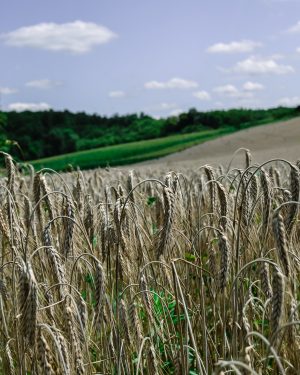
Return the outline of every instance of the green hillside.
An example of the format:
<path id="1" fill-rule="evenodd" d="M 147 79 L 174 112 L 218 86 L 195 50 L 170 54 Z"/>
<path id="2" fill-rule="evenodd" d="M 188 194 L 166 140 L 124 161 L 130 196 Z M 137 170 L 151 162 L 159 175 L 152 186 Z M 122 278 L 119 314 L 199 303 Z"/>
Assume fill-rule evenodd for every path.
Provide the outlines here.
<path id="1" fill-rule="evenodd" d="M 36 169 L 49 168 L 56 170 L 67 170 L 71 168 L 79 167 L 82 169 L 87 169 L 102 166 L 102 167 L 129 164 L 160 157 L 173 153 L 214 138 L 234 131 L 233 128 L 228 127 L 223 129 L 211 130 L 181 135 L 177 135 L 151 140 L 127 143 L 119 145 L 99 148 L 52 157 L 35 160 L 30 162 Z"/>
<path id="2" fill-rule="evenodd" d="M 300 112 L 300 108 L 289 108 L 279 107 L 268 109 L 247 109 L 243 108 L 202 112 L 192 108 L 188 111 L 177 116 L 157 119 L 143 113 L 123 115 L 101 116 L 97 114 L 73 113 L 66 111 L 54 111 L 32 112 L 28 111 L 20 112 L 0 112 L 0 149 L 10 153 L 16 160 L 21 161 L 35 160 L 105 147 L 125 144 L 139 141 L 158 140 L 158 143 L 154 142 L 156 148 L 146 151 L 151 153 L 161 151 L 170 145 L 168 140 L 160 141 L 159 138 L 179 135 L 181 141 L 185 144 L 186 135 L 194 133 L 205 134 L 209 132 L 224 132 L 241 129 L 263 123 L 268 123 L 297 116 Z M 119 164 L 128 154 L 124 151 L 117 152 L 116 158 L 110 156 L 117 150 L 124 150 L 122 145 L 120 149 L 105 148 L 101 163 L 114 163 L 115 159 Z M 139 159 L 146 158 L 143 145 Z M 64 160 L 69 159 L 69 156 L 63 156 Z M 91 160 L 86 163 L 90 166 Z"/>

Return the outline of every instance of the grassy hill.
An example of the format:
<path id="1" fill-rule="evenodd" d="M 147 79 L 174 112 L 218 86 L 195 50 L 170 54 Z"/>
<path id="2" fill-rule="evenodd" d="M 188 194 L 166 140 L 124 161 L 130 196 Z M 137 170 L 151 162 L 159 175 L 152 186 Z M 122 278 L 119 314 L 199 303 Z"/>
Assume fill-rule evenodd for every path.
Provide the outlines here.
<path id="1" fill-rule="evenodd" d="M 78 167 L 82 169 L 130 164 L 142 161 L 161 157 L 184 149 L 203 142 L 234 131 L 234 128 L 227 127 L 222 129 L 213 130 L 209 130 L 193 133 L 176 135 L 150 140 L 127 143 L 78 152 L 30 161 L 36 170 L 47 167 L 56 170 L 67 170 Z"/>
<path id="2" fill-rule="evenodd" d="M 248 109 L 242 108 L 202 112 L 192 108 L 178 116 L 157 119 L 145 114 L 115 115 L 108 117 L 95 114 L 77 113 L 72 113 L 68 111 L 48 111 L 32 112 L 28 111 L 20 112 L 0 112 L 0 149 L 11 154 L 16 160 L 23 161 L 44 159 L 60 155 L 65 159 L 70 157 L 65 154 L 76 153 L 106 147 L 101 163 L 113 163 L 116 158 L 118 164 L 129 155 L 123 153 L 123 144 L 157 139 L 160 151 L 169 145 L 168 140 L 163 141 L 163 146 L 158 139 L 164 137 L 179 136 L 183 143 L 188 142 L 185 135 L 195 133 L 206 134 L 228 128 L 225 132 L 230 132 L 232 128 L 238 130 L 264 123 L 269 123 L 298 116 L 300 112 L 300 108 L 289 108 L 279 107 L 267 109 Z M 109 147 L 121 145 L 121 149 Z M 117 155 L 113 157 L 109 156 L 116 151 Z M 91 162 L 87 156 L 89 167 Z M 152 156 L 153 149 L 149 150 Z M 140 159 L 146 156 L 140 155 Z M 71 160 L 73 164 L 73 155 Z"/>

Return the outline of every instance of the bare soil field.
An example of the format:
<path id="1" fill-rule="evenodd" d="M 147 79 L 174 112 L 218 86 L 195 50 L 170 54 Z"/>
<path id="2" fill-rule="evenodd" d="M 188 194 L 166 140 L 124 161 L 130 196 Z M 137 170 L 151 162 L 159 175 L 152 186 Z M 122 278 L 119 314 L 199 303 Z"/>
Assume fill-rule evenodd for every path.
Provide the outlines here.
<path id="1" fill-rule="evenodd" d="M 209 141 L 177 153 L 172 154 L 162 158 L 141 163 L 138 165 L 151 165 L 161 163 L 171 167 L 182 167 L 190 165 L 191 163 L 196 163 L 200 165 L 207 164 L 216 165 L 221 164 L 225 166 L 229 163 L 233 156 L 234 152 L 240 148 L 245 148 L 249 149 L 253 157 L 253 162 L 261 163 L 274 158 L 283 158 L 291 161 L 295 161 L 300 158 L 300 117 L 291 120 L 264 125 L 259 126 L 243 130 L 229 135 L 223 136 L 215 140 Z M 244 153 L 237 153 L 232 164 L 238 166 L 241 160 L 244 160 Z"/>

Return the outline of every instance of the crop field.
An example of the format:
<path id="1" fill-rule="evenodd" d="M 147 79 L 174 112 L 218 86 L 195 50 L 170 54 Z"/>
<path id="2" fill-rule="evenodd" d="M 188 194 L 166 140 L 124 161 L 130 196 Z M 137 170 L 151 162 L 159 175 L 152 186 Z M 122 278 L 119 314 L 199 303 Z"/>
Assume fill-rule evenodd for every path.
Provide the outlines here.
<path id="1" fill-rule="evenodd" d="M 29 162 L 37 169 L 46 167 L 56 170 L 66 170 L 72 167 L 79 167 L 82 169 L 120 165 L 135 163 L 161 157 L 187 148 L 218 137 L 219 136 L 233 132 L 234 128 L 228 128 L 212 130 L 204 130 L 200 132 L 186 134 L 174 135 L 162 138 L 135 142 L 126 143 L 119 145 L 104 147 L 62 155 L 36 160 Z"/>
<path id="2" fill-rule="evenodd" d="M 17 165 L 8 154 L 3 154 L 6 167 L 1 183 L 0 230 L 0 374 L 66 374 L 71 375 L 92 374 L 153 375 L 296 374 L 300 374 L 300 322 L 299 315 L 300 249 L 298 212 L 300 183 L 299 164 L 277 159 L 259 165 L 253 164 L 249 150 L 245 150 L 244 169 L 204 166 L 186 168 L 182 171 L 169 171 L 161 164 L 146 171 L 99 169 L 60 174 L 45 168 L 37 172 L 27 165 Z"/>

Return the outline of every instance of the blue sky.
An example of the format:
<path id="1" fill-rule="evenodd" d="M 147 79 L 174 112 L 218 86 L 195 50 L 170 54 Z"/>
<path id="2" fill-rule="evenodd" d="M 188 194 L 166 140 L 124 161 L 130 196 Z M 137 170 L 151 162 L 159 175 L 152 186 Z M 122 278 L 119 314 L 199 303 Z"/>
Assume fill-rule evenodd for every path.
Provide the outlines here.
<path id="1" fill-rule="evenodd" d="M 291 106 L 300 104 L 300 0 L 86 0 L 53 0 L 49 1 L 33 0 L 0 0 L 1 21 L 0 26 L 0 82 L 1 104 L 3 110 L 46 109 L 80 111 L 109 115 L 116 113 L 122 114 L 142 111 L 157 117 L 177 114 L 192 107 L 203 110 L 238 107 L 269 107 L 281 104 Z"/>

